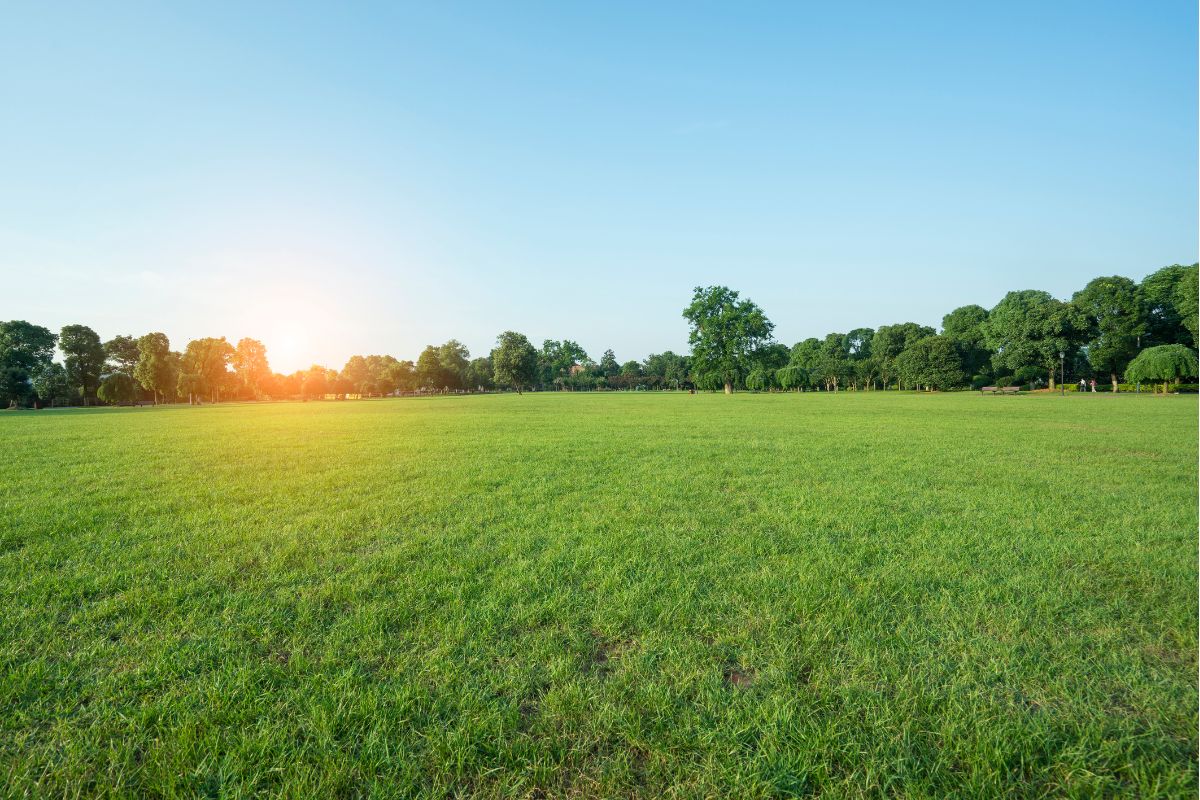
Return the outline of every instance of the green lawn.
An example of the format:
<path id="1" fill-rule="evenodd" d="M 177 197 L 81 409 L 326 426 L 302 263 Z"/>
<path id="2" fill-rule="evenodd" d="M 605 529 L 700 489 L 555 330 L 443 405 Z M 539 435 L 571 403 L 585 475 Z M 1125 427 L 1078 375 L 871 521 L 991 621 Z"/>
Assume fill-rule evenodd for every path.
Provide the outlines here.
<path id="1" fill-rule="evenodd" d="M 1195 796 L 1197 789 L 1197 406 L 1196 397 L 908 395 L 880 392 L 800 395 L 563 394 L 0 414 L 0 779 L 8 796 L 576 797 Z"/>

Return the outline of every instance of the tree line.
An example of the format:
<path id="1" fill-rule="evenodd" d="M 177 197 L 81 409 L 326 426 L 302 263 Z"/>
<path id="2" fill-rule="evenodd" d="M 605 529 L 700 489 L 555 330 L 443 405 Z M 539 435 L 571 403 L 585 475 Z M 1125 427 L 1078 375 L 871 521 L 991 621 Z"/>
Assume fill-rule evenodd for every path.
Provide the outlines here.
<path id="1" fill-rule="evenodd" d="M 1032 384 L 1053 388 L 1061 377 L 1097 379 L 1117 391 L 1123 379 L 1140 382 L 1177 380 L 1196 375 L 1198 265 L 1169 265 L 1138 282 L 1120 276 L 1098 277 L 1065 301 L 1038 290 L 1011 291 L 992 310 L 969 304 L 944 315 L 940 331 L 912 322 L 858 328 L 788 345 L 773 340 L 774 326 L 760 307 L 727 287 L 697 287 L 683 314 L 689 325 L 689 355 L 666 352 L 620 363 L 610 349 L 597 362 L 574 340 L 545 340 L 538 349 L 522 333 L 504 331 L 489 354 L 475 358 L 457 339 L 426 347 L 414 361 L 386 355 L 355 355 L 339 370 L 317 365 L 287 375 L 271 371 L 263 342 L 253 339 L 199 338 L 176 351 L 165 334 L 119 335 L 106 341 L 86 325 L 67 325 L 58 332 L 21 320 L 0 322 L 0 407 L 109 403 L 321 398 L 331 395 L 377 395 L 498 390 L 707 389 L 726 391 L 926 389 L 947 390 L 990 385 Z"/>

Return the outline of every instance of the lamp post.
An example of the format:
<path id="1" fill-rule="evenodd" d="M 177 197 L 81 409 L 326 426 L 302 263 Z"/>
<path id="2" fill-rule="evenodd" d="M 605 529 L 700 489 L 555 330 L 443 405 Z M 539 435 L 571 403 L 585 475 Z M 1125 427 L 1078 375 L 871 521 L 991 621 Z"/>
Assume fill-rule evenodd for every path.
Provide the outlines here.
<path id="1" fill-rule="evenodd" d="M 1065 397 L 1065 352 L 1060 350 L 1060 392 L 1061 396 Z"/>

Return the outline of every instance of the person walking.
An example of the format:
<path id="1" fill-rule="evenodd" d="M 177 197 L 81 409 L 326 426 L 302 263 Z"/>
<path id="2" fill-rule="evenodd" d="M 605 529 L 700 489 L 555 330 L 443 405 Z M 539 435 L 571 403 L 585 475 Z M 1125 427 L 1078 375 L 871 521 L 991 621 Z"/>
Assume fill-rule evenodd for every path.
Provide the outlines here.
<path id="1" fill-rule="evenodd" d="M 1094 378 L 1090 380 L 1090 391 L 1093 393 L 1097 392 L 1096 391 L 1096 382 Z"/>
<path id="2" fill-rule="evenodd" d="M 1079 392 L 1086 392 L 1087 388 L 1085 379 L 1081 378 L 1079 381 Z"/>

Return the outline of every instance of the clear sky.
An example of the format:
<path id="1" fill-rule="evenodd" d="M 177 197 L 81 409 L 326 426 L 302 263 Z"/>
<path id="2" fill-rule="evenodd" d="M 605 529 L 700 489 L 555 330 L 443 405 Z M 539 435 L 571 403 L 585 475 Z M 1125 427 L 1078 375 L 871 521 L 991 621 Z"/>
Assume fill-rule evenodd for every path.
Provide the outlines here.
<path id="1" fill-rule="evenodd" d="M 423 346 L 456 337 L 483 355 L 501 330 L 579 342 L 596 358 L 610 346 L 622 361 L 667 349 L 687 351 L 683 309 L 694 285 L 728 284 L 764 306 L 781 341 L 907 320 L 931 324 L 962 303 L 993 306 L 1008 289 L 1040 288 L 1065 298 L 1098 274 L 1139 278 L 1163 265 L 1197 259 L 1197 21 L 1194 1 L 1131 3 L 562 3 L 8 3 L 0 34 L 0 317 L 51 326 L 85 322 L 104 336 L 162 330 L 177 348 L 204 335 L 262 338 L 278 371 L 318 362 L 339 368 L 354 353 L 415 357 Z"/>

